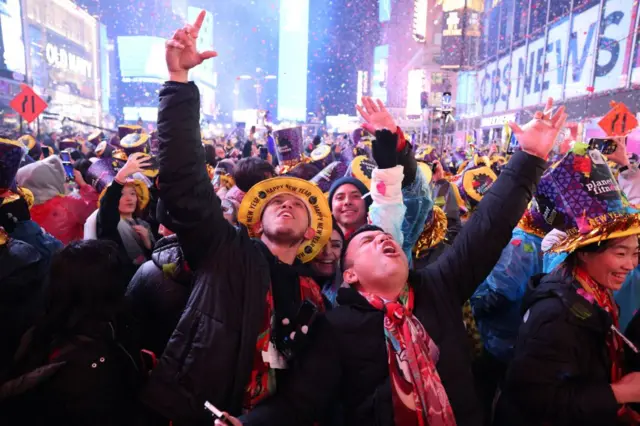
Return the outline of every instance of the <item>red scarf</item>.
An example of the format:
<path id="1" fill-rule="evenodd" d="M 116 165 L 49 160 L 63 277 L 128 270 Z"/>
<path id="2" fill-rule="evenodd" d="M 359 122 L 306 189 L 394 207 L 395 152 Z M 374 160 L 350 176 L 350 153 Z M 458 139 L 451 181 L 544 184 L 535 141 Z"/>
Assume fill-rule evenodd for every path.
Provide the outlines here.
<path id="1" fill-rule="evenodd" d="M 612 291 L 604 288 L 596 283 L 584 269 L 576 267 L 574 271 L 574 276 L 576 280 L 601 308 L 611 315 L 615 327 L 619 330 L 619 310 L 614 298 Z M 623 369 L 624 343 L 619 335 L 610 329 L 607 334 L 606 343 L 611 363 L 611 382 L 615 383 L 623 377 Z M 636 425 L 640 424 L 640 415 L 625 404 L 617 411 L 618 418 L 626 424 Z"/>
<path id="2" fill-rule="evenodd" d="M 619 329 L 619 311 L 611 291 L 602 287 L 595 282 L 583 268 L 576 267 L 574 273 L 575 278 L 585 291 L 591 295 L 599 307 L 611 315 L 615 327 Z M 606 343 L 611 362 L 611 382 L 614 383 L 620 380 L 623 375 L 622 365 L 623 365 L 624 344 L 619 335 L 611 330 L 607 334 Z"/>
<path id="3" fill-rule="evenodd" d="M 263 353 L 268 352 L 271 339 L 271 325 L 274 321 L 274 313 L 275 313 L 273 296 L 270 286 L 267 296 L 265 315 L 263 319 L 262 331 L 258 336 L 251 375 L 249 383 L 246 388 L 243 404 L 243 410 L 249 411 L 265 398 L 274 394 L 276 390 L 276 380 L 275 369 L 267 362 L 263 361 Z M 313 279 L 301 276 L 299 279 L 301 301 L 308 300 L 315 304 L 320 312 L 325 312 L 324 303 L 320 289 Z"/>
<path id="4" fill-rule="evenodd" d="M 436 368 L 438 349 L 420 322 L 413 314 L 414 295 L 413 289 L 407 286 L 396 302 L 386 302 L 378 296 L 362 292 L 361 293 L 373 307 L 385 313 L 384 324 L 392 389 L 395 426 L 456 426 L 456 421 L 447 394 Z"/>

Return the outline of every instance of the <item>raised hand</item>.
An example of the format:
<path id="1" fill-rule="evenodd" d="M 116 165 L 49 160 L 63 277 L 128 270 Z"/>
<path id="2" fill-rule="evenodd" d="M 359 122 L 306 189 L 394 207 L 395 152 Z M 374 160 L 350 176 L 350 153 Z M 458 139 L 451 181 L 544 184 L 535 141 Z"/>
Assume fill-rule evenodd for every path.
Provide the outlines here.
<path id="1" fill-rule="evenodd" d="M 544 112 L 536 112 L 533 119 L 522 127 L 512 121 L 508 123 L 518 141 L 522 150 L 530 154 L 546 160 L 549 154 L 553 148 L 558 135 L 565 123 L 567 118 L 564 106 L 560 107 L 551 117 L 551 110 L 553 106 L 553 99 L 549 97 Z"/>
<path id="2" fill-rule="evenodd" d="M 612 137 L 616 141 L 617 147 L 613 154 L 607 156 L 608 159 L 621 166 L 625 166 L 630 167 L 630 161 L 627 154 L 626 143 L 626 137 Z"/>
<path id="3" fill-rule="evenodd" d="M 128 157 L 126 164 L 118 171 L 115 179 L 120 183 L 124 183 L 130 176 L 138 172 L 143 172 L 145 167 L 151 166 L 151 158 L 142 153 L 135 153 Z"/>
<path id="4" fill-rule="evenodd" d="M 198 52 L 196 42 L 200 30 L 206 14 L 205 10 L 201 11 L 193 25 L 188 24 L 184 27 L 176 31 L 171 39 L 166 41 L 166 61 L 171 81 L 188 82 L 188 71 L 206 60 L 217 56 L 216 51 L 210 51 Z"/>
<path id="5" fill-rule="evenodd" d="M 394 119 L 384 106 L 383 102 L 378 99 L 375 103 L 370 97 L 362 97 L 362 102 L 363 106 L 356 105 L 356 108 L 365 121 L 365 123 L 361 126 L 370 133 L 374 135 L 376 131 L 386 129 L 396 134 L 397 126 Z"/>

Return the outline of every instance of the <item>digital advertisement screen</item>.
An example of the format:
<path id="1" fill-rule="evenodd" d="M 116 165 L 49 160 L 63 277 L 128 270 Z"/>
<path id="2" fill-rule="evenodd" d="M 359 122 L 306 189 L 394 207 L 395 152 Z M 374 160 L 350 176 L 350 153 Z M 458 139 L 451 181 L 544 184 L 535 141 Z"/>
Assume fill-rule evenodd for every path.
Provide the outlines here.
<path id="1" fill-rule="evenodd" d="M 168 79 L 168 73 L 165 61 L 165 39 L 153 36 L 121 36 L 117 38 L 117 43 L 120 66 L 121 77 L 123 82 L 155 82 L 162 83 Z"/>
<path id="2" fill-rule="evenodd" d="M 389 45 L 385 45 L 381 46 L 377 46 L 374 51 L 374 68 L 372 80 L 372 85 L 371 89 L 372 97 L 379 99 L 386 104 L 387 100 L 387 85 L 388 69 Z"/>
<path id="3" fill-rule="evenodd" d="M 134 122 L 140 119 L 146 122 L 156 122 L 158 115 L 158 111 L 157 107 L 123 107 L 124 121 Z"/>
<path id="4" fill-rule="evenodd" d="M 392 0 L 379 0 L 379 21 L 381 22 L 385 22 L 390 20 L 391 16 L 391 7 Z"/>
<path id="5" fill-rule="evenodd" d="M 20 0 L 4 0 L 0 2 L 0 24 L 1 30 L 0 57 L 0 70 L 6 71 L 13 73 L 26 74 L 26 68 L 25 47 L 23 39 L 23 29 L 21 15 L 21 7 Z"/>
<path id="6" fill-rule="evenodd" d="M 291 120 L 306 121 L 307 107 L 307 76 L 309 41 L 309 0 L 281 0 L 280 5 L 279 59 L 278 88 L 278 120 Z"/>
<path id="7" fill-rule="evenodd" d="M 97 99 L 99 87 L 95 86 L 94 52 L 86 51 L 84 47 L 76 44 L 52 31 L 44 30 L 41 26 L 31 25 L 29 28 L 32 77 L 35 85 L 43 89 L 60 91 L 88 99 Z"/>

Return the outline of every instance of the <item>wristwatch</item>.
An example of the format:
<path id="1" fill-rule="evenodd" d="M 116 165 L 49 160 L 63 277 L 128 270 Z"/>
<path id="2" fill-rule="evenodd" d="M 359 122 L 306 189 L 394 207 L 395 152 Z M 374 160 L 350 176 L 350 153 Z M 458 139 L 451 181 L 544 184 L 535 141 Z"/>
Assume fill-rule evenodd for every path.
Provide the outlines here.
<path id="1" fill-rule="evenodd" d="M 619 168 L 619 172 L 622 173 L 628 170 L 629 170 L 629 166 L 623 166 Z"/>

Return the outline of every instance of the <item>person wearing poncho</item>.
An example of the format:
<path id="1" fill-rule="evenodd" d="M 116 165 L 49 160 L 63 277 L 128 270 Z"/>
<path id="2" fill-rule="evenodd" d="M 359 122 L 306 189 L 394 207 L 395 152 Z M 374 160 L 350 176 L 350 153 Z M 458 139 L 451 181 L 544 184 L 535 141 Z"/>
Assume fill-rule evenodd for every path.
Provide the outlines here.
<path id="1" fill-rule="evenodd" d="M 640 402 L 640 375 L 626 376 L 627 370 L 624 360 L 625 341 L 621 337 L 619 314 L 612 292 L 619 289 L 638 262 L 638 236 L 640 232 L 640 212 L 631 206 L 619 187 L 602 154 L 582 144 L 576 144 L 563 161 L 552 166 L 542 179 L 535 198 L 550 225 L 567 232 L 551 248 L 552 252 L 568 253 L 568 257 L 549 274 L 533 277 L 528 286 L 522 304 L 523 318 L 513 359 L 509 367 L 496 415 L 498 425 L 614 425 L 637 422 L 640 418 L 627 404 Z"/>

